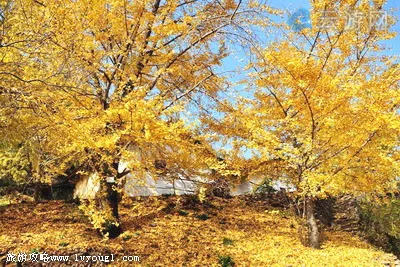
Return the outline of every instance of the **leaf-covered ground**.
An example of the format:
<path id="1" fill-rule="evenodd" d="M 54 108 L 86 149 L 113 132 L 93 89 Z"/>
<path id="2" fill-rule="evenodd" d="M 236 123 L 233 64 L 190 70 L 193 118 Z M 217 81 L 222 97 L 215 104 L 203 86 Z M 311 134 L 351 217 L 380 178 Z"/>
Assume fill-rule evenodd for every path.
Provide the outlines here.
<path id="1" fill-rule="evenodd" d="M 322 250 L 314 250 L 303 246 L 299 240 L 296 221 L 288 211 L 269 208 L 261 201 L 234 198 L 226 200 L 214 198 L 205 204 L 198 204 L 193 197 L 165 197 L 134 200 L 124 200 L 121 210 L 122 226 L 126 233 L 113 240 L 101 239 L 76 205 L 55 201 L 35 204 L 29 203 L 11 205 L 0 207 L 0 258 L 3 263 L 8 252 L 45 252 L 51 255 L 103 255 L 114 254 L 113 266 L 220 266 L 223 261 L 227 264 L 233 261 L 236 266 L 383 266 L 394 266 L 394 257 L 376 249 L 356 237 L 344 232 L 325 232 L 325 242 Z M 140 256 L 140 263 L 122 262 L 123 255 Z M 76 266 L 88 266 L 88 263 L 72 262 Z M 43 266 L 59 266 L 63 264 L 55 262 Z M 98 261 L 91 265 L 100 265 Z"/>

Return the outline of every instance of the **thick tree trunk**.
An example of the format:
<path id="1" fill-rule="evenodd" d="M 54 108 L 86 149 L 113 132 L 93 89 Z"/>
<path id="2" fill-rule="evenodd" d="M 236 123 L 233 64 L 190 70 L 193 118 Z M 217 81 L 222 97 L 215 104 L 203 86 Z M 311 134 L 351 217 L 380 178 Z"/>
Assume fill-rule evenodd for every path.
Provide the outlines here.
<path id="1" fill-rule="evenodd" d="M 107 199 L 110 207 L 112 211 L 112 215 L 117 219 L 119 219 L 118 204 L 119 206 L 118 192 L 115 190 L 113 190 L 113 185 L 114 187 L 115 183 L 107 183 Z"/>
<path id="2" fill-rule="evenodd" d="M 310 247 L 318 249 L 321 247 L 321 239 L 319 229 L 316 218 L 315 213 L 315 204 L 314 200 L 310 197 L 306 197 L 305 203 L 306 215 L 307 222 L 308 228 L 308 243 Z"/>
<path id="3" fill-rule="evenodd" d="M 102 190 L 103 195 L 101 201 L 104 205 L 105 203 L 111 211 L 111 213 L 107 220 L 102 226 L 102 228 L 100 232 L 102 235 L 106 235 L 110 238 L 116 238 L 122 233 L 122 229 L 120 225 L 119 216 L 119 203 L 120 197 L 116 187 L 118 182 L 119 186 L 121 183 L 121 179 L 130 171 L 125 170 L 121 173 L 118 172 L 119 158 L 115 158 L 112 164 L 105 163 L 100 166 L 102 170 L 100 175 L 106 179 L 101 182 Z"/>
<path id="4" fill-rule="evenodd" d="M 108 234 L 109 239 L 110 238 L 115 238 L 119 236 L 122 232 L 122 229 L 120 225 L 118 208 L 119 204 L 119 196 L 118 191 L 114 190 L 113 187 L 116 184 L 113 182 L 107 182 L 106 185 L 107 198 L 107 202 L 110 207 L 112 212 L 113 222 L 108 222 L 104 229 L 103 228 L 102 234 L 104 235 Z"/>

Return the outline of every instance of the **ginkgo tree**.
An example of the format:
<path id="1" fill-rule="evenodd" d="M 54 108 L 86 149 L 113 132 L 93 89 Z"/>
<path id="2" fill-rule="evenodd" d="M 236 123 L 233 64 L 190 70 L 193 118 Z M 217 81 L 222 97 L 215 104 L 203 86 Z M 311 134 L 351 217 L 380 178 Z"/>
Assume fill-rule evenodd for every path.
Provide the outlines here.
<path id="1" fill-rule="evenodd" d="M 253 96 L 220 103 L 218 110 L 225 115 L 221 124 L 209 121 L 210 129 L 224 136 L 225 142 L 232 147 L 233 156 L 241 159 L 255 173 L 262 173 L 274 179 L 279 180 L 296 189 L 296 193 L 303 198 L 305 207 L 304 212 L 308 227 L 308 245 L 318 249 L 321 245 L 320 235 L 314 207 L 316 199 L 345 193 L 358 196 L 362 194 L 384 194 L 396 189 L 399 175 L 399 88 L 400 68 L 395 57 L 385 55 L 381 41 L 392 38 L 394 34 L 388 30 L 395 20 L 388 15 L 387 29 L 371 23 L 369 14 L 379 12 L 383 15 L 385 1 L 335 1 L 317 0 L 311 2 L 311 15 L 312 27 L 294 31 L 285 26 L 275 40 L 261 50 L 254 49 L 254 54 L 258 56 L 257 62 L 249 64 L 248 69 L 253 71 L 245 82 Z M 351 27 L 347 14 L 365 14 L 357 17 L 360 27 Z"/>
<path id="2" fill-rule="evenodd" d="M 34 95 L 30 93 L 24 81 L 19 77 L 30 64 L 31 59 L 28 54 L 28 47 L 32 47 L 34 43 L 39 44 L 44 40 L 45 36 L 37 35 L 24 35 L 14 26 L 16 24 L 16 14 L 14 11 L 14 2 L 10 0 L 0 1 L 0 53 L 1 57 L 0 62 L 0 114 L 0 125 L 2 136 L 0 158 L 0 170 L 2 179 L 10 179 L 17 183 L 33 183 L 39 186 L 39 183 L 49 181 L 45 177 L 40 175 L 40 162 L 45 161 L 44 156 L 40 147 L 40 138 L 36 134 L 40 126 L 37 119 L 41 116 L 30 117 L 29 112 L 22 116 L 17 115 L 14 111 L 33 110 L 37 116 L 42 110 L 37 103 L 39 94 Z M 39 187 L 35 186 L 35 197 L 37 197 Z M 21 124 L 21 120 L 26 122 Z"/>
<path id="3" fill-rule="evenodd" d="M 95 205 L 100 211 L 89 210 L 88 214 L 93 215 L 94 224 L 100 227 L 110 226 L 103 232 L 111 237 L 120 234 L 118 218 L 118 191 L 123 185 L 123 177 L 130 172 L 150 172 L 195 173 L 219 164 L 206 139 L 193 129 L 195 118 L 187 118 L 188 104 L 194 112 L 202 108 L 201 99 L 214 96 L 226 86 L 224 78 L 216 74 L 215 68 L 227 54 L 224 34 L 252 12 L 240 1 L 155 1 L 102 0 L 98 1 L 23 0 L 19 1 L 2 1 L 8 5 L 5 18 L 8 22 L 1 39 L 1 120 L 3 125 L 0 133 L 3 139 L 15 144 L 28 144 L 36 163 L 32 169 L 33 174 L 47 180 L 72 168 L 79 175 L 98 174 L 102 188 Z M 121 159 L 129 163 L 125 169 L 119 169 Z M 114 177 L 115 183 L 106 183 L 110 178 Z"/>

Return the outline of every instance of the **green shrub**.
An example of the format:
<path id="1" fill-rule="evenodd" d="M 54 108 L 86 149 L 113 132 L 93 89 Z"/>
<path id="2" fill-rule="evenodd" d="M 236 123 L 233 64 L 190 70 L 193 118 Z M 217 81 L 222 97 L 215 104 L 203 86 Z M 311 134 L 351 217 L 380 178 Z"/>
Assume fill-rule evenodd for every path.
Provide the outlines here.
<path id="1" fill-rule="evenodd" d="M 59 246 L 61 247 L 65 247 L 69 245 L 69 243 L 67 242 L 63 242 L 59 243 Z"/>
<path id="2" fill-rule="evenodd" d="M 262 183 L 255 189 L 254 193 L 263 194 L 268 194 L 276 192 L 277 190 L 273 188 L 272 183 L 272 179 L 268 178 L 265 178 Z"/>
<path id="3" fill-rule="evenodd" d="M 197 215 L 196 216 L 197 219 L 202 220 L 204 221 L 209 219 L 210 217 L 210 216 L 204 213 L 203 214 Z"/>
<path id="4" fill-rule="evenodd" d="M 361 213 L 361 229 L 368 240 L 373 244 L 381 248 L 398 256 L 400 256 L 400 199 L 393 197 L 386 201 L 378 202 L 365 200 L 360 203 Z"/>
<path id="5" fill-rule="evenodd" d="M 182 216 L 186 216 L 190 213 L 188 211 L 184 210 L 182 210 L 182 209 L 178 211 L 178 214 Z"/>
<path id="6" fill-rule="evenodd" d="M 232 245 L 233 245 L 233 240 L 225 237 L 223 239 L 223 245 L 227 246 Z"/>
<path id="7" fill-rule="evenodd" d="M 219 256 L 219 259 L 218 264 L 222 267 L 231 267 L 235 266 L 235 264 L 232 258 L 230 257 L 232 256 Z"/>
<path id="8" fill-rule="evenodd" d="M 32 248 L 29 253 L 30 254 L 34 254 L 34 253 L 38 254 L 39 253 L 39 249 L 37 248 Z"/>

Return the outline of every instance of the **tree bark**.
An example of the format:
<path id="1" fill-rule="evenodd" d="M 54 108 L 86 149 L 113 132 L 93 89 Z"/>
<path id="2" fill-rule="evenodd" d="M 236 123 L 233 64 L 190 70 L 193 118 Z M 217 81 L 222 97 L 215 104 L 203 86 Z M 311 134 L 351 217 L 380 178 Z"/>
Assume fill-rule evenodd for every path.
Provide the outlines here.
<path id="1" fill-rule="evenodd" d="M 315 203 L 314 199 L 311 198 L 313 197 L 306 197 L 305 202 L 306 215 L 308 228 L 308 242 L 309 246 L 313 248 L 320 249 L 321 245 L 321 239 L 316 217 L 315 214 Z"/>
<path id="2" fill-rule="evenodd" d="M 111 208 L 113 217 L 115 217 L 118 221 L 119 217 L 119 213 L 118 209 L 119 201 L 119 196 L 117 191 L 115 190 L 113 190 L 113 185 L 114 187 L 115 183 L 108 183 L 107 181 L 107 198 L 110 208 Z"/>
<path id="3" fill-rule="evenodd" d="M 34 200 L 36 203 L 40 201 L 41 191 L 41 184 L 39 182 L 35 182 L 34 185 Z"/>
<path id="4" fill-rule="evenodd" d="M 122 232 L 122 229 L 120 225 L 119 216 L 118 206 L 119 204 L 119 196 L 118 191 L 114 190 L 113 187 L 115 184 L 115 182 L 106 182 L 107 202 L 111 209 L 113 220 L 112 222 L 107 222 L 107 223 L 102 231 L 103 236 L 104 235 L 108 234 L 109 239 L 110 238 L 115 238 L 119 236 Z"/>
<path id="5" fill-rule="evenodd" d="M 108 233 L 109 238 L 116 238 L 122 233 L 122 229 L 120 225 L 119 214 L 119 206 L 120 196 L 117 190 L 112 187 L 116 186 L 118 181 L 126 175 L 126 174 L 130 172 L 125 170 L 121 173 L 118 172 L 119 160 L 115 160 L 112 165 L 117 174 L 114 181 L 106 181 L 106 194 L 107 202 L 111 210 L 113 219 L 114 217 L 114 222 L 119 225 L 111 224 L 107 224 L 103 233 L 104 234 Z M 113 173 L 106 171 L 105 175 L 110 175 Z"/>

